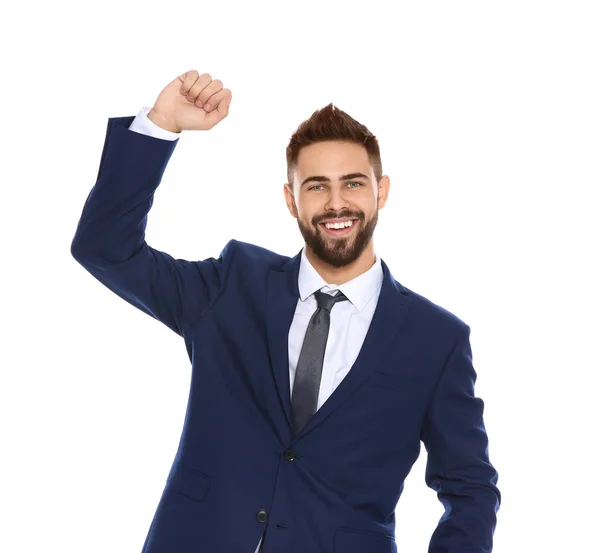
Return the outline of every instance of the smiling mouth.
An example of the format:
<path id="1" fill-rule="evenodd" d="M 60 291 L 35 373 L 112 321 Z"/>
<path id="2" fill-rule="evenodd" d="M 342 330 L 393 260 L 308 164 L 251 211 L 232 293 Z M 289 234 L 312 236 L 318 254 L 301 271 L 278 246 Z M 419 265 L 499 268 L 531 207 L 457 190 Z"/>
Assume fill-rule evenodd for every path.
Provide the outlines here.
<path id="1" fill-rule="evenodd" d="M 339 229 L 331 228 L 327 228 L 324 223 L 319 223 L 319 225 L 324 231 L 327 235 L 337 237 L 344 236 L 350 234 L 353 230 L 355 226 L 357 226 L 358 221 L 359 220 L 355 219 L 352 221 L 352 225 L 343 227 Z"/>

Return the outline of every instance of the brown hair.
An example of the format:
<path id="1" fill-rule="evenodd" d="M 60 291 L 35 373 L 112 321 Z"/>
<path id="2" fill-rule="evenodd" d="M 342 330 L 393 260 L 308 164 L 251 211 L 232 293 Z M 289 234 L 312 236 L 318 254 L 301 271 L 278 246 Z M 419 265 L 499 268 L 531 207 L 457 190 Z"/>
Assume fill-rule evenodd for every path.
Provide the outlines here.
<path id="1" fill-rule="evenodd" d="M 302 122 L 292 136 L 286 150 L 288 184 L 293 187 L 294 170 L 296 170 L 298 157 L 301 147 L 319 142 L 333 140 L 349 141 L 361 145 L 365 148 L 377 182 L 382 178 L 382 167 L 379 146 L 376 136 L 369 131 L 367 127 L 357 121 L 345 112 L 331 103 L 321 109 L 316 111 L 306 120 Z"/>

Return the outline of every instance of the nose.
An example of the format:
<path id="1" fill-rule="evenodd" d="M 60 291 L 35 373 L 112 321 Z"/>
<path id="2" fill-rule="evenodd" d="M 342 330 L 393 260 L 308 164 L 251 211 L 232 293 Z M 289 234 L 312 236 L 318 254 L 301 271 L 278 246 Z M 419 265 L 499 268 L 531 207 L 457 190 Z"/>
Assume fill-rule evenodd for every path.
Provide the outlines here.
<path id="1" fill-rule="evenodd" d="M 333 186 L 330 190 L 325 206 L 324 206 L 326 210 L 330 210 L 338 212 L 348 208 L 349 204 L 342 191 L 334 187 Z"/>

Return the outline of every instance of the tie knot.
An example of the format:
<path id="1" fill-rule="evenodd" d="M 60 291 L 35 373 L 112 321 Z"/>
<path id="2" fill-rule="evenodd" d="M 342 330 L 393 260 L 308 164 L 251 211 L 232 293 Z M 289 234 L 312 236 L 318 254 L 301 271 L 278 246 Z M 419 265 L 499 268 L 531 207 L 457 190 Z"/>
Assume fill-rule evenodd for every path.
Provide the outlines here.
<path id="1" fill-rule="evenodd" d="M 318 307 L 330 311 L 335 303 L 342 301 L 349 300 L 340 290 L 336 295 L 333 296 L 330 294 L 319 291 L 315 291 L 315 297 L 317 301 Z"/>

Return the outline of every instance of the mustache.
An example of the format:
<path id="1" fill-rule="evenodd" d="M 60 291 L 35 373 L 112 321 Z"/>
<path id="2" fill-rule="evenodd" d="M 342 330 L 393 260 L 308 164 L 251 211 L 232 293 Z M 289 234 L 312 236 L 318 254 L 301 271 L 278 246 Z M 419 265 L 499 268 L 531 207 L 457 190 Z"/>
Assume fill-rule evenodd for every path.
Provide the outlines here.
<path id="1" fill-rule="evenodd" d="M 333 214 L 329 214 L 318 217 L 313 218 L 313 224 L 317 225 L 324 221 L 329 219 L 342 218 L 358 218 L 361 222 L 364 218 L 364 215 L 361 213 L 353 213 L 345 212 L 347 213 Z"/>

